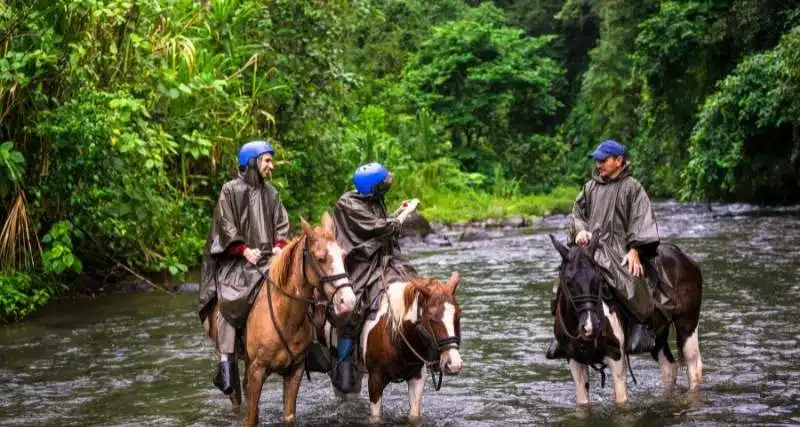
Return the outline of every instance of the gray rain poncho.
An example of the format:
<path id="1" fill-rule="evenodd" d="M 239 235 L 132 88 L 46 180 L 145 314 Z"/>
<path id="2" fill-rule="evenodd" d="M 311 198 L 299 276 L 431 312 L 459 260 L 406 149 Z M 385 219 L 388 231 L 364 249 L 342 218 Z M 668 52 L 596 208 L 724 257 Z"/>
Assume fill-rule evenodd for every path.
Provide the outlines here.
<path id="1" fill-rule="evenodd" d="M 648 281 L 657 281 L 660 275 L 661 283 L 668 286 L 669 282 L 657 257 L 657 247 L 660 242 L 655 218 L 648 195 L 640 183 L 631 176 L 631 167 L 626 165 L 617 177 L 605 180 L 596 175 L 584 185 L 573 207 L 570 242 L 574 242 L 577 234 L 583 230 L 590 231 L 595 238 L 600 237 L 601 244 L 595 253 L 595 258 L 606 281 L 614 287 L 623 303 L 640 322 L 646 321 L 651 315 L 655 305 L 665 303 L 668 299 L 661 293 L 655 291 L 660 288 L 658 283 L 648 284 Z M 623 258 L 631 248 L 638 248 L 640 255 L 640 259 L 646 272 L 645 277 L 635 277 L 628 273 L 627 266 L 622 266 Z"/>
<path id="2" fill-rule="evenodd" d="M 249 167 L 244 173 L 223 185 L 214 213 L 213 222 L 204 253 L 200 286 L 200 317 L 202 322 L 211 309 L 215 300 L 219 301 L 221 313 L 230 324 L 237 328 L 243 326 L 269 261 L 275 242 L 287 238 L 290 230 L 288 216 L 275 188 L 263 180 L 254 167 Z M 257 265 L 253 265 L 242 256 L 234 256 L 227 254 L 231 244 L 244 243 L 247 247 L 260 249 L 264 256 Z"/>

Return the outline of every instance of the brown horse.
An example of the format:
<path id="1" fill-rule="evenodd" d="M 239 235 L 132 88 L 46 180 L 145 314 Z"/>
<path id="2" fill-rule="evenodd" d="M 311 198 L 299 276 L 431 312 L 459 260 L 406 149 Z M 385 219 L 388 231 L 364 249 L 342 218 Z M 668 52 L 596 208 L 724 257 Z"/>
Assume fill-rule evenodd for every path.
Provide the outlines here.
<path id="1" fill-rule="evenodd" d="M 594 253 L 600 242 L 595 238 L 586 248 L 578 246 L 568 248 L 559 242 L 551 235 L 552 242 L 562 258 L 559 277 L 559 286 L 554 330 L 556 338 L 567 345 L 567 354 L 576 390 L 576 399 L 578 406 L 588 404 L 588 364 L 606 364 L 611 367 L 615 400 L 619 404 L 627 404 L 627 362 L 624 352 L 626 318 L 620 310 L 594 259 Z M 699 266 L 674 245 L 663 243 L 658 246 L 658 256 L 673 287 L 675 308 L 670 321 L 660 315 L 654 316 L 653 325 L 656 332 L 656 345 L 651 356 L 660 363 L 663 387 L 670 389 L 675 385 L 677 365 L 668 345 L 670 325 L 675 327 L 678 347 L 688 368 L 688 381 L 690 390 L 697 390 L 700 385 L 703 367 L 697 331 L 702 295 L 702 276 Z"/>
<path id="2" fill-rule="evenodd" d="M 294 422 L 296 418 L 296 400 L 303 374 L 305 350 L 311 341 L 313 326 L 310 320 L 310 306 L 320 303 L 316 298 L 324 298 L 324 303 L 332 305 L 334 314 L 340 317 L 352 311 L 355 301 L 355 296 L 344 269 L 343 252 L 333 237 L 332 219 L 325 213 L 321 228 L 312 229 L 305 220 L 301 220 L 302 234 L 288 243 L 270 266 L 269 278 L 259 290 L 249 313 L 244 330 L 245 352 L 243 356 L 247 370 L 244 384 L 247 394 L 248 408 L 246 425 L 250 426 L 258 424 L 260 396 L 265 379 L 277 371 L 283 378 L 283 422 Z M 241 392 L 238 388 L 229 396 L 235 408 L 241 404 Z M 206 325 L 206 332 L 217 330 L 210 323 Z M 209 315 L 209 322 L 214 320 L 216 315 Z M 217 337 L 210 335 L 215 342 Z"/>
<path id="3" fill-rule="evenodd" d="M 463 369 L 459 350 L 460 342 L 460 320 L 461 310 L 455 298 L 458 282 L 458 273 L 453 273 L 446 284 L 434 279 L 419 279 L 408 282 L 391 283 L 382 296 L 378 312 L 365 323 L 361 336 L 361 358 L 368 375 L 369 396 L 371 403 L 370 423 L 380 422 L 383 390 L 389 382 L 407 382 L 410 408 L 409 417 L 412 421 L 421 415 L 421 401 L 427 374 L 426 366 L 434 371 L 448 375 L 456 375 Z"/>

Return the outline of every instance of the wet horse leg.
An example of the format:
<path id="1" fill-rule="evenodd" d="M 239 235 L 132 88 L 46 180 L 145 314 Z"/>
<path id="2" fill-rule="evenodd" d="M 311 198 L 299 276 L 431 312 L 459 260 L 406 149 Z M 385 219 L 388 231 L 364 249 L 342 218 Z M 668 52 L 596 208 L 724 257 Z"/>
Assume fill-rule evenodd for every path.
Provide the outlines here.
<path id="1" fill-rule="evenodd" d="M 259 414 L 259 405 L 262 388 L 267 375 L 266 368 L 262 366 L 258 361 L 252 361 L 248 367 L 248 394 L 247 392 L 248 410 L 245 422 L 245 426 L 254 426 L 258 424 Z"/>
<path id="2" fill-rule="evenodd" d="M 666 328 L 656 340 L 656 348 L 651 354 L 653 358 L 659 362 L 662 379 L 662 385 L 665 391 L 669 392 L 673 389 L 676 382 L 677 372 L 677 364 L 670 350 L 668 342 L 669 328 Z"/>
<path id="3" fill-rule="evenodd" d="M 427 378 L 427 370 L 423 367 L 418 378 L 413 378 L 407 381 L 408 389 L 408 396 L 410 408 L 408 416 L 410 420 L 417 420 L 421 415 L 421 410 L 422 398 L 425 382 Z"/>
<path id="4" fill-rule="evenodd" d="M 611 313 L 607 305 L 603 302 L 603 307 L 604 313 L 614 335 L 619 344 L 620 358 L 616 360 L 606 356 L 606 364 L 610 367 L 612 372 L 614 396 L 617 404 L 622 405 L 628 403 L 627 390 L 627 364 L 625 356 L 625 337 L 623 328 L 617 312 Z"/>
<path id="5" fill-rule="evenodd" d="M 234 411 L 238 412 L 242 402 L 242 391 L 241 386 L 239 382 L 239 359 L 238 354 L 235 353 L 231 355 L 233 362 L 233 370 L 232 374 L 235 385 L 232 392 L 228 396 L 231 401 Z"/>
<path id="6" fill-rule="evenodd" d="M 370 406 L 370 412 L 369 423 L 374 424 L 380 423 L 382 408 L 382 397 L 383 391 L 386 385 L 386 382 L 383 377 L 379 372 L 369 372 L 368 383 Z"/>
<path id="7" fill-rule="evenodd" d="M 699 389 L 701 383 L 703 366 L 702 358 L 700 353 L 697 326 L 688 334 L 679 327 L 676 328 L 678 344 L 681 350 L 685 362 L 687 366 L 689 387 L 690 391 L 695 391 Z"/>
<path id="8" fill-rule="evenodd" d="M 297 398 L 304 370 L 304 364 L 298 363 L 290 374 L 283 379 L 283 409 L 284 413 L 283 420 L 284 423 L 294 423 L 296 420 L 296 406 Z"/>
<path id="9" fill-rule="evenodd" d="M 570 368 L 575 385 L 576 395 L 576 405 L 586 405 L 589 403 L 588 394 L 588 390 L 589 386 L 588 381 L 588 366 L 580 363 L 572 359 L 570 359 L 568 363 Z"/>
<path id="10" fill-rule="evenodd" d="M 243 382 L 241 387 L 246 400 L 247 399 L 249 376 L 248 371 L 249 373 L 250 360 L 248 356 L 246 350 L 243 355 L 245 371 L 245 375 L 242 376 Z"/>

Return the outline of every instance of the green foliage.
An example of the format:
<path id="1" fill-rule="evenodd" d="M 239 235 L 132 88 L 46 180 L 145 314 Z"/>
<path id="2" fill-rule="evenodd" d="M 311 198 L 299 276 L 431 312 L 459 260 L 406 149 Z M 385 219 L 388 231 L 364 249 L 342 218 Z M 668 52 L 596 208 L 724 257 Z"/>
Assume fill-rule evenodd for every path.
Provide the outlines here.
<path id="1" fill-rule="evenodd" d="M 10 321 L 20 319 L 30 314 L 47 303 L 53 294 L 52 290 L 47 287 L 36 286 L 32 277 L 26 273 L 18 272 L 4 272 L 0 277 L 0 318 L 4 321 Z"/>
<path id="2" fill-rule="evenodd" d="M 512 215 L 539 216 L 569 212 L 579 191 L 577 187 L 555 187 L 552 193 L 545 195 L 522 195 L 511 197 L 499 198 L 487 193 L 470 189 L 459 192 L 439 192 L 435 190 L 425 193 L 425 199 L 421 201 L 422 206 L 421 213 L 430 220 L 444 221 L 449 223 L 468 220 L 501 219 Z"/>
<path id="3" fill-rule="evenodd" d="M 67 221 L 59 221 L 53 225 L 48 233 L 42 238 L 42 242 L 48 247 L 42 254 L 43 266 L 45 272 L 58 275 L 68 270 L 78 273 L 82 273 L 82 264 L 78 258 L 73 254 L 73 244 L 70 236 L 74 231 L 71 223 Z"/>
<path id="4" fill-rule="evenodd" d="M 526 181 L 534 181 L 542 176 L 532 176 L 527 165 L 543 156 L 557 155 L 559 149 L 532 135 L 549 130 L 549 120 L 561 105 L 555 95 L 563 77 L 563 70 L 551 59 L 539 52 L 553 39 L 550 35 L 534 38 L 527 37 L 522 30 L 506 26 L 503 12 L 487 3 L 464 14 L 461 19 L 434 27 L 430 36 L 410 59 L 405 68 L 403 82 L 412 105 L 429 109 L 441 119 L 450 136 L 456 157 L 467 169 L 493 174 L 495 162 L 500 161 L 509 165 L 508 172 Z"/>
<path id="5" fill-rule="evenodd" d="M 15 151 L 12 142 L 6 141 L 0 145 L 0 167 L 3 171 L 0 175 L 0 197 L 5 196 L 10 193 L 13 189 L 21 184 L 23 174 L 25 167 L 25 161 L 22 153 Z"/>
<path id="6" fill-rule="evenodd" d="M 719 84 L 718 91 L 707 99 L 699 115 L 699 119 L 692 135 L 691 158 L 685 172 L 686 183 L 684 197 L 757 201 L 780 200 L 786 202 L 797 201 L 800 187 L 796 178 L 800 172 L 800 105 L 797 96 L 800 85 L 800 26 L 783 38 L 775 49 L 746 58 L 733 73 Z"/>

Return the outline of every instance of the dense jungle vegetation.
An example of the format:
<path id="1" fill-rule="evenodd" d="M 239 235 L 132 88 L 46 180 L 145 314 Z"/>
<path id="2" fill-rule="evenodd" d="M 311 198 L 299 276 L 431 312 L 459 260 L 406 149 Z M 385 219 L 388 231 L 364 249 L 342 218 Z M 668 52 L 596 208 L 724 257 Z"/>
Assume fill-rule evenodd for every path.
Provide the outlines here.
<path id="1" fill-rule="evenodd" d="M 274 182 L 295 223 L 301 215 L 316 221 L 350 185 L 351 172 L 362 162 L 380 160 L 397 173 L 390 203 L 417 196 L 428 219 L 452 221 L 518 214 L 543 214 L 567 209 L 591 166 L 585 155 L 603 139 L 612 138 L 629 145 L 635 174 L 654 197 L 794 204 L 800 197 L 800 5 L 795 0 L 329 0 L 0 0 L 0 319 L 22 319 L 57 294 L 125 273 L 122 266 L 142 273 L 179 276 L 198 264 L 219 187 L 234 173 L 237 147 L 251 138 L 269 138 L 278 149 Z"/>

